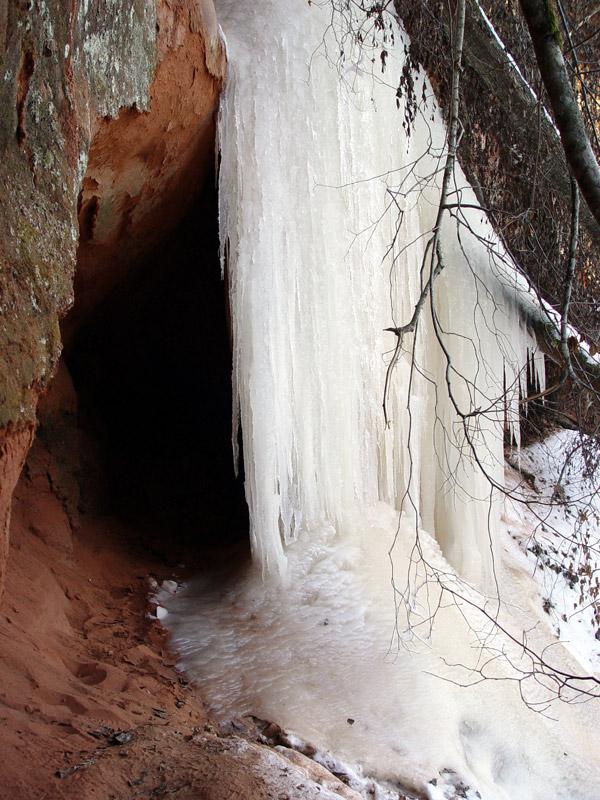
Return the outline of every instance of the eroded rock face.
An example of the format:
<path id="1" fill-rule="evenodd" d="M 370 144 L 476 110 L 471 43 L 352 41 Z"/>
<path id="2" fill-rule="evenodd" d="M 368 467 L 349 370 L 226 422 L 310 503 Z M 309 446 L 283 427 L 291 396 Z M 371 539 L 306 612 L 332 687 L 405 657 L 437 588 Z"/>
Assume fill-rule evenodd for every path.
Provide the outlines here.
<path id="1" fill-rule="evenodd" d="M 181 219 L 213 163 L 216 109 L 224 65 L 220 42 L 214 35 L 214 20 L 207 5 L 203 15 L 202 5 L 186 0 L 158 5 L 157 42 L 158 64 L 150 90 L 150 103 L 147 113 L 135 108 L 122 109 L 117 117 L 98 119 L 79 200 L 80 241 L 75 286 L 75 307 L 66 322 L 65 331 L 69 334 L 85 319 L 98 303 Z"/>
<path id="2" fill-rule="evenodd" d="M 0 311 L 0 474 L 3 478 L 0 500 L 0 530 L 4 531 L 14 469 L 19 470 L 34 426 L 37 401 L 55 370 L 62 346 L 59 322 L 73 303 L 79 229 L 82 225 L 81 272 L 75 293 L 81 293 L 81 313 L 87 312 L 141 254 L 178 221 L 199 184 L 208 159 L 212 160 L 212 117 L 216 107 L 224 58 L 216 30 L 212 0 L 131 0 L 75 0 L 69 4 L 56 0 L 0 0 Z M 4 570 L 3 550 L 0 546 L 0 576 Z"/>
<path id="3" fill-rule="evenodd" d="M 3 211 L 0 221 L 1 314 L 0 337 L 0 425 L 32 423 L 39 391 L 48 383 L 60 352 L 59 317 L 65 313 L 72 301 L 77 239 L 77 197 L 87 158 L 94 120 L 98 113 L 116 113 L 124 104 L 147 108 L 156 57 L 156 24 L 152 5 L 140 1 L 125 5 L 109 0 L 65 4 L 59 0 L 18 0 L 0 3 L 0 202 Z"/>
<path id="4" fill-rule="evenodd" d="M 5 569 L 8 554 L 10 518 L 12 494 L 16 485 L 28 451 L 33 439 L 33 426 L 27 426 L 18 431 L 13 429 L 0 431 L 0 587 L 4 585 Z"/>

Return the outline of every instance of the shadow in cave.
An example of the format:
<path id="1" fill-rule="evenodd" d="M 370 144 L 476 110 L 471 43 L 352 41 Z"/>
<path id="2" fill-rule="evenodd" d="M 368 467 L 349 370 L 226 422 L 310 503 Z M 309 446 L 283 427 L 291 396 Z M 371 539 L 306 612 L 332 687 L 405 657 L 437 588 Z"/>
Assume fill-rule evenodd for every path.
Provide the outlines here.
<path id="1" fill-rule="evenodd" d="M 79 396 L 80 424 L 96 440 L 103 469 L 100 503 L 102 510 L 132 521 L 147 534 L 147 544 L 175 561 L 187 557 L 196 547 L 248 549 L 248 514 L 243 492 L 243 479 L 234 476 L 231 442 L 231 355 L 224 285 L 220 276 L 216 190 L 210 184 L 174 233 L 137 269 L 134 277 L 114 291 L 75 338 L 66 358 Z"/>

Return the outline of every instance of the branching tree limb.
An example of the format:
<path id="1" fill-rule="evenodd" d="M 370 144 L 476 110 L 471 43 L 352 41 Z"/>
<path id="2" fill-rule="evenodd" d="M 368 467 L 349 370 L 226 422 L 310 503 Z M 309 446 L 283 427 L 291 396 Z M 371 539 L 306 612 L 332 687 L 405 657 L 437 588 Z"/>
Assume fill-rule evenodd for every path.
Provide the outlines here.
<path id="1" fill-rule="evenodd" d="M 560 345 L 565 365 L 565 371 L 570 377 L 574 377 L 569 344 L 569 325 L 568 321 L 573 282 L 575 274 L 578 240 L 579 218 L 579 189 L 576 181 L 572 178 L 572 222 L 569 252 L 564 284 L 563 303 L 561 317 Z"/>
<path id="2" fill-rule="evenodd" d="M 560 139 L 549 117 L 541 111 L 540 101 L 517 68 L 511 56 L 494 34 L 491 25 L 485 18 L 477 0 L 467 0 L 465 7 L 465 26 L 463 56 L 464 64 L 474 72 L 501 108 L 503 113 L 515 129 L 520 128 L 525 120 L 534 118 L 539 121 L 539 143 L 554 155 L 545 167 L 547 180 L 564 196 L 569 196 L 569 176 Z M 600 240 L 600 229 L 594 217 L 585 205 L 581 210 L 581 224 L 594 240 Z M 396 11 L 403 20 L 406 15 L 406 8 L 418 0 L 395 0 Z M 448 38 L 450 34 L 448 18 L 440 14 L 434 23 L 444 29 Z M 482 205 L 486 205 L 484 197 L 478 196 Z"/>
<path id="3" fill-rule="evenodd" d="M 422 309 L 431 290 L 433 283 L 444 267 L 440 244 L 440 231 L 444 215 L 448 207 L 448 195 L 454 172 L 459 142 L 460 122 L 459 114 L 460 100 L 460 77 L 462 69 L 466 6 L 466 0 L 458 0 L 456 16 L 456 25 L 453 38 L 451 99 L 447 151 L 443 175 L 440 199 L 432 237 L 426 245 L 423 263 L 427 261 L 430 253 L 430 269 L 428 278 L 422 289 L 411 318 L 407 324 L 397 328 L 388 328 L 387 330 L 396 334 L 397 340 L 395 352 L 386 374 L 383 402 L 385 424 L 388 425 L 387 406 L 387 394 L 391 373 L 395 366 L 401 348 L 404 335 L 415 331 Z"/>
<path id="4" fill-rule="evenodd" d="M 387 185 L 388 211 L 397 212 L 396 226 L 386 258 L 390 258 L 390 282 L 408 248 L 418 246 L 418 293 L 411 310 L 397 322 L 393 298 L 391 307 L 396 342 L 387 366 L 383 396 L 383 415 L 388 426 L 388 394 L 400 357 L 406 384 L 406 427 L 402 433 L 406 473 L 401 496 L 395 498 L 401 519 L 414 528 L 405 576 L 397 574 L 392 554 L 405 532 L 399 525 L 389 551 L 396 617 L 391 647 L 402 647 L 415 640 L 430 639 L 437 614 L 452 605 L 463 618 L 480 652 L 476 665 L 448 665 L 467 669 L 479 680 L 517 680 L 525 704 L 542 712 L 554 698 L 569 702 L 600 697 L 600 680 L 595 675 L 570 673 L 546 656 L 550 648 L 528 643 L 529 630 L 515 631 L 503 623 L 507 603 L 500 593 L 493 544 L 494 502 L 499 498 L 527 509 L 532 525 L 530 553 L 543 555 L 551 577 L 563 576 L 570 587 L 580 577 L 581 597 L 576 607 L 592 606 L 600 625 L 600 581 L 592 585 L 589 564 L 599 545 L 583 527 L 598 489 L 595 483 L 584 508 L 585 497 L 565 495 L 562 479 L 567 480 L 571 454 L 566 459 L 551 497 L 504 481 L 496 469 L 503 457 L 487 447 L 489 427 L 504 424 L 512 436 L 518 401 L 527 406 L 576 383 L 582 398 L 593 394 L 600 402 L 600 365 L 580 343 L 570 322 L 577 303 L 575 274 L 579 268 L 578 245 L 580 225 L 600 237 L 600 228 L 585 205 L 580 209 L 578 183 L 570 174 L 560 138 L 541 98 L 542 83 L 536 69 L 520 70 L 476 0 L 417 0 L 423 14 L 429 17 L 444 73 L 433 82 L 436 92 L 443 91 L 447 129 L 445 149 L 426 144 L 435 165 L 430 170 L 416 169 L 422 157 L 417 157 L 397 185 Z M 514 379 L 482 390 L 490 367 L 478 328 L 466 336 L 443 315 L 437 278 L 446 269 L 440 231 L 455 224 L 457 241 L 475 286 L 474 317 L 483 312 L 481 300 L 493 303 L 481 325 L 495 336 L 498 347 L 505 355 L 505 335 L 494 319 L 499 310 L 494 293 L 480 276 L 462 239 L 464 231 L 488 251 L 492 271 L 502 286 L 505 267 L 512 270 L 520 252 L 498 245 L 474 226 L 466 208 L 489 214 L 499 237 L 504 235 L 506 215 L 527 220 L 544 214 L 548 206 L 514 208 L 483 201 L 485 182 L 479 182 L 479 204 L 464 201 L 456 169 L 459 144 L 463 158 L 474 132 L 464 94 L 473 103 L 473 74 L 480 78 L 483 71 L 493 105 L 500 107 L 512 126 L 529 132 L 531 120 L 537 120 L 534 182 L 525 169 L 528 147 L 509 147 L 529 198 L 546 199 L 548 192 L 572 197 L 559 223 L 549 214 L 557 241 L 554 249 L 539 246 L 541 257 L 553 260 L 554 289 L 550 305 L 531 282 L 531 295 L 524 295 L 521 310 L 558 369 L 552 386 L 539 392 L 535 364 L 529 362 Z M 444 480 L 433 491 L 456 492 L 458 497 L 488 502 L 487 531 L 495 588 L 489 596 L 476 591 L 457 573 L 431 558 L 423 546 L 420 487 L 415 479 L 421 431 L 415 420 L 420 410 L 416 382 L 426 382 L 431 389 L 435 460 Z M 402 200 L 420 195 L 428 187 L 440 187 L 434 222 L 427 232 L 407 242 Z M 424 313 L 434 335 L 435 371 L 431 372 L 417 345 Z M 393 2 L 374 6 L 353 0 L 339 0 L 333 11 L 363 11 L 366 23 Z M 551 514 L 561 503 L 570 503 L 580 515 L 571 532 L 554 524 Z M 405 97 L 409 113 L 402 123 L 408 135 L 420 108 L 401 79 L 396 97 Z M 475 378 L 453 349 L 453 336 L 470 343 L 476 363 Z M 485 478 L 485 496 L 461 477 L 457 463 Z M 533 681 L 547 692 L 542 704 L 525 693 L 524 686 Z M 559 546 L 548 552 L 534 540 L 538 533 L 551 534 Z M 505 80 L 510 89 L 506 109 L 495 88 Z M 489 664 L 501 660 L 508 668 L 503 678 L 487 669 Z M 364 47 L 364 29 L 351 26 L 347 34 Z M 409 14 L 412 0 L 393 0 L 394 7 Z M 406 49 L 409 70 L 420 61 L 418 49 L 413 57 Z M 596 438 L 581 437 L 581 450 L 595 446 Z M 489 133 L 493 139 L 493 128 L 484 126 L 477 144 Z M 528 40 L 521 15 L 517 13 L 522 37 Z M 542 187 L 531 190 L 539 177 Z M 377 48 L 377 37 L 368 39 Z"/>

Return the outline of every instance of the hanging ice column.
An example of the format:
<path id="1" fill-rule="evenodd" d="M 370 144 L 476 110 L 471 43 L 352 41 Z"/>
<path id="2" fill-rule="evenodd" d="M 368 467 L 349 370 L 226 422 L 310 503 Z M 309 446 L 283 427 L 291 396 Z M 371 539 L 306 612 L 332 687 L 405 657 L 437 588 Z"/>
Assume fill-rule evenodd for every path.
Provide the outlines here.
<path id="1" fill-rule="evenodd" d="M 228 77 L 219 120 L 220 173 L 219 183 L 222 256 L 229 282 L 233 330 L 234 429 L 240 419 L 253 552 L 267 574 L 286 574 L 286 542 L 328 522 L 340 533 L 361 520 L 361 509 L 383 498 L 427 528 L 439 541 L 447 558 L 465 577 L 481 583 L 489 563 L 491 484 L 502 482 L 504 404 L 500 399 L 506 381 L 512 423 L 516 418 L 519 385 L 532 343 L 518 311 L 524 291 L 513 270 L 502 265 L 504 254 L 487 221 L 476 210 L 464 209 L 460 226 L 447 215 L 441 241 L 446 268 L 434 286 L 437 337 L 429 307 L 423 313 L 414 342 L 409 336 L 393 373 L 388 401 L 389 429 L 385 427 L 382 406 L 385 375 L 396 337 L 383 329 L 408 322 L 419 294 L 421 262 L 437 211 L 445 134 L 440 116 L 431 102 L 416 118 L 410 138 L 402 129 L 403 109 L 396 109 L 395 92 L 403 61 L 404 34 L 396 27 L 394 43 L 387 41 L 387 70 L 344 36 L 345 62 L 337 65 L 344 31 L 332 24 L 331 5 L 294 0 L 259 0 L 251 4 L 219 0 L 216 9 L 228 43 Z M 455 181 L 464 204 L 478 204 L 459 168 Z M 462 413 L 480 411 L 468 419 L 467 436 L 447 391 L 446 376 Z M 438 336 L 442 339 L 451 363 L 449 370 Z M 401 234 L 395 236 L 401 210 Z"/>

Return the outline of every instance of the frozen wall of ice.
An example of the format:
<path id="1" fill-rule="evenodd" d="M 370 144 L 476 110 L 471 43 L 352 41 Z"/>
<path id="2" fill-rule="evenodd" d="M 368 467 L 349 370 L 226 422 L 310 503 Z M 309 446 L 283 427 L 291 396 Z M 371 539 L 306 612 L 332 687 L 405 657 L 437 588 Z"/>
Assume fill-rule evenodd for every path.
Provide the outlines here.
<path id="1" fill-rule="evenodd" d="M 423 75 L 416 78 L 428 97 L 407 137 L 394 99 L 406 41 L 395 23 L 387 42 L 387 69 L 381 74 L 380 48 L 356 47 L 327 2 L 310 4 L 301 0 L 218 0 L 217 11 L 228 42 L 229 74 L 220 114 L 220 221 L 224 270 L 229 282 L 233 323 L 235 420 L 240 419 L 254 564 L 238 574 L 201 577 L 177 594 L 160 596 L 184 668 L 196 679 L 215 714 L 250 713 L 275 722 L 370 773 L 433 799 L 482 796 L 486 800 L 591 800 L 600 784 L 598 744 L 586 733 L 598 725 L 593 705 L 551 709 L 555 721 L 526 709 L 518 688 L 540 709 L 552 693 L 538 675 L 518 684 L 530 663 L 516 644 L 526 630 L 528 643 L 539 651 L 557 641 L 542 621 L 539 594 L 527 557 L 515 543 L 513 522 L 502 524 L 499 487 L 504 479 L 503 434 L 505 419 L 518 439 L 517 404 L 526 364 L 543 385 L 543 367 L 518 311 L 528 296 L 458 168 L 450 198 L 464 201 L 460 221 L 446 213 L 440 246 L 445 263 L 415 334 L 405 338 L 392 375 L 387 401 L 388 427 L 382 409 L 386 371 L 394 354 L 396 335 L 383 330 L 408 322 L 428 272 L 422 261 L 438 209 L 446 132 Z M 550 648 L 557 668 L 579 671 L 566 650 Z M 492 617 L 515 639 L 501 634 Z M 481 668 L 493 680 L 479 681 Z"/>
<path id="2" fill-rule="evenodd" d="M 450 199 L 466 206 L 446 215 L 440 242 L 446 267 L 435 284 L 433 295 L 437 332 L 427 303 L 415 335 L 406 336 L 393 373 L 387 403 L 389 425 L 386 429 L 382 407 L 386 371 L 397 337 L 383 329 L 408 323 L 430 267 L 421 265 L 438 210 L 446 131 L 427 82 L 423 90 L 429 98 L 418 114 L 409 138 L 403 128 L 404 107 L 396 108 L 395 92 L 404 60 L 404 34 L 395 23 L 386 36 L 387 68 L 382 74 L 378 47 L 358 46 L 347 30 L 366 22 L 362 12 L 349 11 L 350 20 L 331 14 L 331 3 L 310 4 L 297 0 L 265 0 L 250 4 L 220 0 L 217 12 L 227 40 L 229 68 L 219 121 L 220 174 L 219 182 L 222 255 L 229 282 L 233 323 L 234 436 L 240 416 L 253 552 L 267 574 L 286 575 L 286 545 L 302 532 L 330 521 L 341 536 L 357 508 L 383 500 L 413 516 L 435 535 L 448 559 L 468 580 L 491 586 L 490 526 L 497 497 L 490 484 L 503 482 L 504 381 L 508 387 L 507 419 L 518 437 L 517 406 L 528 356 L 535 348 L 518 311 L 517 295 L 524 291 L 488 221 L 476 210 L 477 200 L 458 167 Z M 539 380 L 544 380 L 540 356 L 534 358 Z M 463 425 L 451 398 L 463 414 L 473 414 Z M 417 93 L 426 78 L 417 75 Z"/>

